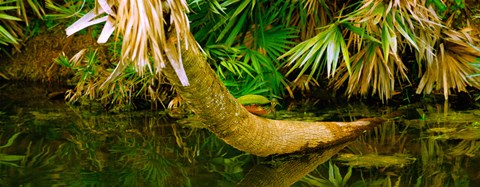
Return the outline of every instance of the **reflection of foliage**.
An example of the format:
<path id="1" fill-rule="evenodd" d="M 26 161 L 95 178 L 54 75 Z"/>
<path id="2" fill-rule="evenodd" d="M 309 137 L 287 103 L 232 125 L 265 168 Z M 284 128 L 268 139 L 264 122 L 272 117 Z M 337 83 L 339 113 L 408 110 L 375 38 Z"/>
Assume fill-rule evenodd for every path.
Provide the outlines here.
<path id="1" fill-rule="evenodd" d="M 85 116 L 82 123 L 76 125 L 77 129 L 73 129 L 67 137 L 68 142 L 63 143 L 57 153 L 62 155 L 64 159 L 68 159 L 68 164 L 77 168 L 77 170 L 69 170 L 66 175 L 69 184 L 82 186 L 87 185 L 103 185 L 107 184 L 111 185 L 130 186 L 180 186 L 187 185 L 191 182 L 188 177 L 190 173 L 190 169 L 182 164 L 186 160 L 180 155 L 181 151 L 175 144 L 175 137 L 169 133 L 170 125 L 164 125 L 166 122 L 164 116 L 154 112 L 147 113 L 143 112 L 132 112 L 128 114 L 117 114 L 114 116 L 103 115 L 99 116 Z M 145 123 L 136 124 L 140 120 Z M 81 173 L 75 172 L 82 169 Z M 79 174 L 81 179 L 77 178 Z M 81 160 L 80 164 L 77 160 Z"/>
<path id="2" fill-rule="evenodd" d="M 51 149 L 49 145 L 45 145 L 43 139 L 35 142 L 30 141 L 25 150 L 25 155 L 21 157 L 20 163 L 17 167 L 11 168 L 1 168 L 3 174 L 0 178 L 0 186 L 29 186 L 35 184 L 62 184 L 60 181 L 60 174 L 64 168 L 59 165 L 53 165 L 56 156 Z"/>
<path id="3" fill-rule="evenodd" d="M 208 169 L 211 172 L 217 173 L 224 177 L 224 179 L 233 184 L 238 183 L 242 178 L 243 180 L 244 172 L 245 174 L 244 167 L 249 163 L 250 163 L 251 156 L 247 154 L 241 154 L 236 156 L 230 157 L 226 157 L 226 153 L 224 153 L 218 152 L 217 158 L 213 158 L 209 164 Z"/>
<path id="4" fill-rule="evenodd" d="M 352 167 L 349 167 L 347 172 L 343 177 L 338 166 L 332 163 L 332 161 L 329 161 L 328 166 L 328 178 L 324 177 L 319 169 L 320 167 L 315 170 L 303 178 L 301 181 L 313 186 L 323 186 L 342 187 L 347 186 L 347 183 L 352 175 Z"/>
<path id="5" fill-rule="evenodd" d="M 433 138 L 429 138 L 421 141 L 421 158 L 420 156 L 422 171 L 421 176 L 425 176 L 423 184 L 427 186 L 440 186 L 445 183 L 448 179 L 448 175 L 446 169 L 442 168 L 442 164 L 444 164 L 445 160 L 445 156 L 443 148 L 439 142 Z"/>
<path id="6" fill-rule="evenodd" d="M 478 156 L 480 149 L 480 142 L 475 140 L 466 140 L 464 139 L 458 144 L 450 150 L 448 154 L 454 157 L 459 157 L 463 156 L 472 157 Z"/>
<path id="7" fill-rule="evenodd" d="M 13 162 L 16 166 L 0 164 L 0 186 L 11 186 L 32 185 L 49 186 L 53 185 L 70 186 L 191 186 L 191 176 L 200 173 L 192 167 L 184 156 L 177 153 L 182 151 L 176 146 L 174 137 L 164 115 L 157 112 L 134 112 L 109 116 L 104 114 L 94 115 L 88 113 L 82 114 L 73 117 L 59 116 L 55 113 L 31 111 L 34 115 L 26 115 L 21 118 L 11 118 L 21 125 L 20 128 L 24 129 L 21 141 L 17 143 L 14 139 L 18 140 L 19 133 L 9 140 L 7 144 L 1 145 L 1 157 L 12 161 L 12 157 L 2 157 L 4 153 L 8 155 L 15 155 L 10 153 L 26 153 Z M 201 138 L 203 133 L 193 133 L 185 146 L 191 146 L 192 142 L 202 142 Z M 40 139 L 38 138 L 55 132 L 57 135 Z M 32 117 L 39 119 L 33 120 L 29 119 Z M 48 120 L 49 115 L 54 117 Z M 11 127 L 5 126 L 6 130 Z M 194 155 L 199 156 L 197 151 Z"/>
<path id="8" fill-rule="evenodd" d="M 3 153 L 2 149 L 8 148 L 8 147 L 12 146 L 15 140 L 21 133 L 15 133 L 10 137 L 5 145 L 0 146 L 0 165 L 6 165 L 15 167 L 19 167 L 20 166 L 16 163 L 14 162 L 17 162 L 25 158 L 25 156 L 23 155 L 14 155 Z M 2 137 L 1 135 L 0 138 Z"/>

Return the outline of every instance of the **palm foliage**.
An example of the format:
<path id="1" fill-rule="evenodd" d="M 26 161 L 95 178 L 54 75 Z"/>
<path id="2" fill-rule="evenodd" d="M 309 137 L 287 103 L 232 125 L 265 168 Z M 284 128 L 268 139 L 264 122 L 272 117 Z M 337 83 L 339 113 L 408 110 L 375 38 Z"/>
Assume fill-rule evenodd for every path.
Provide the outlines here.
<path id="1" fill-rule="evenodd" d="M 191 6 L 193 14 L 189 15 L 192 21 L 192 30 L 197 40 L 204 48 L 210 59 L 212 64 L 216 67 L 217 72 L 232 93 L 236 96 L 241 96 L 241 94 L 261 94 L 269 96 L 281 95 L 283 92 L 283 86 L 287 85 L 283 75 L 279 72 L 280 62 L 276 59 L 287 50 L 293 43 L 292 39 L 297 38 L 298 31 L 293 27 L 283 24 L 287 18 L 283 12 L 290 9 L 289 5 L 281 2 L 272 3 L 267 1 L 252 1 L 239 2 L 235 1 L 192 1 Z"/>
<path id="2" fill-rule="evenodd" d="M 422 91 L 428 94 L 434 90 L 442 90 L 446 100 L 447 99 L 451 89 L 455 89 L 459 91 L 463 91 L 467 92 L 467 87 L 471 86 L 476 88 L 480 88 L 480 77 L 474 76 L 469 76 L 478 73 L 478 68 L 469 63 L 475 62 L 476 58 L 480 57 L 480 49 L 472 45 L 472 43 L 479 43 L 475 39 L 470 36 L 469 31 L 471 29 L 465 29 L 460 31 L 447 30 L 441 33 L 445 36 L 442 37 L 443 41 L 439 45 L 437 54 L 432 61 L 427 63 L 426 71 L 421 80 L 417 89 L 417 93 L 421 93 Z"/>
<path id="3" fill-rule="evenodd" d="M 106 22 L 98 41 L 102 43 L 106 42 L 116 29 L 117 40 L 120 35 L 123 39 L 122 46 L 122 55 L 114 73 L 102 84 L 107 84 L 114 78 L 120 75 L 129 64 L 132 64 L 142 77 L 144 70 L 151 74 L 158 74 L 165 65 L 166 62 L 170 62 L 174 68 L 179 78 L 184 86 L 188 85 L 188 80 L 183 69 L 180 47 L 182 44 L 195 51 L 196 42 L 190 35 L 189 26 L 189 22 L 186 15 L 188 8 L 185 1 L 113 1 L 97 0 L 98 6 L 85 15 L 67 29 L 67 35 L 70 35 L 82 29 L 94 24 Z M 174 41 L 167 41 L 167 35 L 175 35 Z M 104 17 L 95 18 L 101 15 Z"/>
<path id="4" fill-rule="evenodd" d="M 423 66 L 427 63 L 426 72 L 419 84 L 417 92 L 420 93 L 428 82 L 428 86 L 425 92 L 430 93 L 433 87 L 441 88 L 445 87 L 444 93 L 447 98 L 449 88 L 455 88 L 459 91 L 465 91 L 465 85 L 475 86 L 474 80 L 460 78 L 475 72 L 475 69 L 468 64 L 478 53 L 478 49 L 473 46 L 472 37 L 467 36 L 455 39 L 463 41 L 461 45 L 472 56 L 463 59 L 464 66 L 456 68 L 460 65 L 452 65 L 447 66 L 449 76 L 445 76 L 445 85 L 430 73 L 439 74 L 438 64 L 432 65 L 439 55 L 441 38 L 447 36 L 441 34 L 442 29 L 448 33 L 456 32 L 445 27 L 436 12 L 423 1 L 397 0 L 391 1 L 365 0 L 358 3 L 345 7 L 340 11 L 336 11 L 333 18 L 329 20 L 329 24 L 320 28 L 318 34 L 298 44 L 280 57 L 287 57 L 287 63 L 290 67 L 287 75 L 299 68 L 297 79 L 305 73 L 309 73 L 309 80 L 315 75 L 320 75 L 325 72 L 327 77 L 333 77 L 331 84 L 334 89 L 343 89 L 346 82 L 346 94 L 349 96 L 357 94 L 366 95 L 370 93 L 377 94 L 383 100 L 389 99 L 398 84 L 396 80 L 409 83 L 412 77 L 408 73 L 407 67 L 411 67 L 416 64 L 407 64 L 402 59 L 402 54 L 414 52 L 419 69 L 423 70 Z M 452 64 L 460 64 L 453 62 L 454 58 L 449 58 Z M 423 76 L 421 70 L 419 76 Z"/>
<path id="5" fill-rule="evenodd" d="M 87 50 L 85 49 L 70 58 L 63 55 L 56 59 L 55 62 L 60 65 L 69 69 L 72 74 L 69 81 L 75 84 L 75 89 L 67 91 L 66 96 L 67 101 L 73 104 L 88 104 L 87 107 L 92 108 L 92 103 L 101 104 L 97 108 L 102 110 L 106 109 L 111 110 L 129 110 L 139 107 L 134 104 L 134 99 L 142 98 L 155 106 L 162 103 L 166 98 L 167 90 L 159 85 L 161 77 L 159 77 L 154 74 L 147 74 L 140 76 L 133 65 L 126 67 L 120 75 L 111 79 L 109 84 L 102 85 L 113 71 L 112 66 L 107 65 L 103 62 L 98 60 L 98 50 Z"/>
<path id="6" fill-rule="evenodd" d="M 389 1 L 375 0 L 365 0 L 352 3 L 345 3 L 326 1 L 279 1 L 251 0 L 243 1 L 229 0 L 151 1 L 138 3 L 130 2 L 97 0 L 97 6 L 68 29 L 69 34 L 96 23 L 106 22 L 99 41 L 106 42 L 116 28 L 115 39 L 122 40 L 121 56 L 116 68 L 108 79 L 103 79 L 102 87 L 109 84 L 131 66 L 140 76 L 155 77 L 155 81 L 160 81 L 159 73 L 167 62 L 173 65 L 184 86 L 189 82 L 182 69 L 180 45 L 194 46 L 198 43 L 203 49 L 213 67 L 232 93 L 238 97 L 244 94 L 261 94 L 272 97 L 282 95 L 285 88 L 290 91 L 301 82 L 315 86 L 320 84 L 312 84 L 322 76 L 329 78 L 331 87 L 337 90 L 345 90 L 346 95 L 376 95 L 383 101 L 388 100 L 402 84 L 418 84 L 417 93 L 430 93 L 434 90 L 442 89 L 446 97 L 454 88 L 458 91 L 465 91 L 467 86 L 477 87 L 476 78 L 466 76 L 476 73 L 477 69 L 470 64 L 478 54 L 478 48 L 474 46 L 476 41 L 474 36 L 465 31 L 454 31 L 443 19 L 447 14 L 443 3 L 436 1 L 432 4 L 424 0 L 393 0 Z M 405 55 L 414 55 L 416 61 L 405 61 Z M 293 84 L 287 80 L 292 74 Z M 166 41 L 168 36 L 173 36 L 172 41 Z M 413 67 L 417 74 L 409 73 Z M 194 37 L 190 37 L 190 31 Z"/>
<path id="7" fill-rule="evenodd" d="M 39 1 L 35 0 L 2 0 L 0 3 L 0 44 L 5 46 L 12 45 L 19 52 L 22 44 L 22 40 L 26 39 L 25 30 L 25 26 L 28 26 L 31 18 L 27 15 L 31 13 L 41 19 L 42 19 L 45 13 Z M 25 22 L 25 25 L 24 25 L 20 22 Z"/>

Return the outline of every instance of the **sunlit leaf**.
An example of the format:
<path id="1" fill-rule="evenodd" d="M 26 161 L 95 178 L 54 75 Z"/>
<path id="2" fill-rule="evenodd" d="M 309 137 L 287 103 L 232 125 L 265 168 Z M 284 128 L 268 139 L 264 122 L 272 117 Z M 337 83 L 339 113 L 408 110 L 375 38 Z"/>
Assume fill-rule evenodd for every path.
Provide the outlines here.
<path id="1" fill-rule="evenodd" d="M 244 95 L 236 99 L 240 102 L 240 103 L 244 105 L 255 104 L 261 104 L 259 105 L 268 104 L 272 102 L 267 98 L 263 96 L 259 95 L 247 94 L 249 95 Z"/>
<path id="2" fill-rule="evenodd" d="M 288 76 L 295 69 L 301 67 L 302 69 L 296 77 L 300 77 L 309 68 L 315 68 L 310 70 L 313 72 L 317 72 L 319 67 L 325 67 L 329 77 L 334 75 L 339 62 L 341 61 L 339 58 L 341 52 L 347 69 L 350 69 L 349 54 L 346 44 L 338 24 L 332 24 L 324 28 L 325 29 L 316 36 L 297 45 L 278 58 L 280 59 L 289 56 L 287 60 L 287 64 L 292 66 L 287 73 Z M 325 62 L 325 65 L 320 65 L 321 59 Z M 309 75 L 313 77 L 313 74 Z"/>

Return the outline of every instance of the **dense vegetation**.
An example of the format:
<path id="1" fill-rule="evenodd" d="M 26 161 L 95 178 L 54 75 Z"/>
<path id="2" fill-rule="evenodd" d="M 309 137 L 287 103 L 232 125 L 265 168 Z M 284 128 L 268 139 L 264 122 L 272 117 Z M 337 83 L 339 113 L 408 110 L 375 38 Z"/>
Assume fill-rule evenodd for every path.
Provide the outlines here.
<path id="1" fill-rule="evenodd" d="M 477 9 L 466 6 L 466 1 L 440 0 L 422 1 L 400 0 L 383 1 L 379 0 L 349 1 L 258 1 L 212 0 L 206 1 L 190 0 L 185 2 L 189 8 L 190 30 L 208 57 L 211 65 L 234 96 L 238 97 L 249 94 L 262 95 L 270 98 L 283 98 L 314 90 L 321 85 L 347 95 L 374 96 L 385 102 L 408 87 L 413 87 L 416 94 L 438 92 L 447 98 L 452 92 L 465 92 L 472 88 L 480 88 L 477 66 L 480 53 Z M 97 102 L 104 106 L 117 106 L 123 109 L 134 108 L 134 99 L 142 98 L 154 104 L 167 103 L 172 107 L 181 104 L 181 99 L 174 96 L 169 85 L 155 68 L 145 71 L 134 64 L 124 63 L 125 47 L 121 35 L 115 34 L 106 44 L 108 51 L 107 59 L 99 58 L 99 48 L 84 49 L 74 56 L 59 56 L 54 62 L 70 70 L 69 79 L 76 86 L 66 94 L 69 101 L 82 103 Z M 44 24 L 48 29 L 66 27 L 90 11 L 96 5 L 94 0 L 76 1 L 34 1 L 12 0 L 1 2 L 0 24 L 0 41 L 3 55 L 22 50 L 22 44 L 41 30 Z M 93 27 L 88 33 L 94 37 L 99 37 L 102 27 Z M 126 66 L 120 71 L 111 76 L 118 64 Z M 0 73 L 3 78 L 7 75 Z"/>

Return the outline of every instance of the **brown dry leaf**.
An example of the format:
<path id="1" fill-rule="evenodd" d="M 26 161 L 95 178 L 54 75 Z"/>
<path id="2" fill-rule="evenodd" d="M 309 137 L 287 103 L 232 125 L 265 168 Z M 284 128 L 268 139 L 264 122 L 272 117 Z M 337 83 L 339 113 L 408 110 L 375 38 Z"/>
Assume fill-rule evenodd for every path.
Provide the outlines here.
<path id="1" fill-rule="evenodd" d="M 437 51 L 439 51 L 432 63 L 427 63 L 426 71 L 422 77 L 416 92 L 419 93 L 423 92 L 428 94 L 435 90 L 439 90 L 443 89 L 443 93 L 446 100 L 447 100 L 451 90 L 452 89 L 459 91 L 466 91 L 467 86 L 471 86 L 476 88 L 480 88 L 480 77 L 474 77 L 468 76 L 478 72 L 478 69 L 471 65 L 470 63 L 475 61 L 480 55 L 480 50 L 469 42 L 478 42 L 469 36 L 468 32 L 462 32 L 451 30 L 446 30 L 443 32 L 444 36 L 444 41 L 439 46 Z"/>

